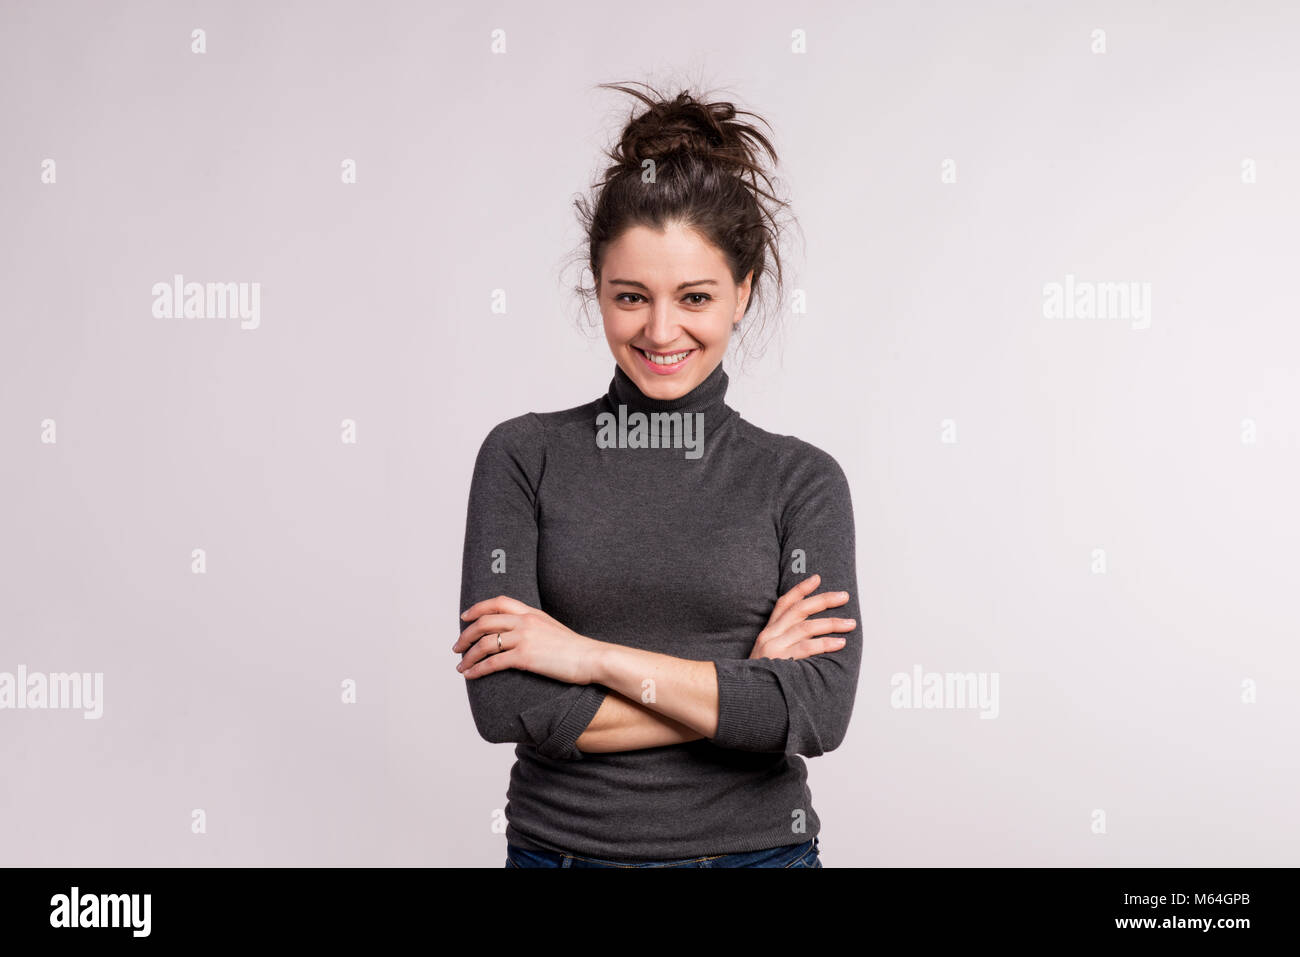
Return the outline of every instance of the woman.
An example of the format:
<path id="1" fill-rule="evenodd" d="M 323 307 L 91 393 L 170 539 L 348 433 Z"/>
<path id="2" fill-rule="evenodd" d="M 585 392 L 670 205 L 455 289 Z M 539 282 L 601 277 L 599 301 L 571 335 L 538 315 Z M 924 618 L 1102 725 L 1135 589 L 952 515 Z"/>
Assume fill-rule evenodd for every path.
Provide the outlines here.
<path id="1" fill-rule="evenodd" d="M 621 85 L 607 85 L 637 97 L 647 108 L 627 124 L 593 204 L 579 201 L 604 332 L 617 365 L 607 395 L 571 410 L 520 415 L 493 427 L 479 451 L 471 483 L 463 564 L 461 634 L 455 645 L 477 729 L 487 741 L 517 743 L 506 804 L 508 867 L 746 866 L 819 867 L 819 820 L 812 807 L 804 760 L 840 745 L 851 715 L 860 661 L 852 505 L 846 477 L 832 456 L 796 438 L 769 433 L 747 422 L 724 401 L 728 380 L 721 361 L 772 255 L 779 289 L 778 229 L 758 147 L 777 160 L 771 144 L 728 103 L 701 103 L 685 92 L 670 100 Z M 837 606 L 846 617 L 812 617 Z"/>

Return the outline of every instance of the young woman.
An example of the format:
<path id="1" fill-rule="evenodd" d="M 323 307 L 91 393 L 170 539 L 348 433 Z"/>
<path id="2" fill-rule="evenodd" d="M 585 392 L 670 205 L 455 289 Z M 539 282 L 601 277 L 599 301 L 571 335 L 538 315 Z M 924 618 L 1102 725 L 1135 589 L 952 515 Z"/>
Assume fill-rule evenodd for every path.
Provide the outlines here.
<path id="1" fill-rule="evenodd" d="M 463 560 L 461 633 L 455 645 L 478 732 L 488 741 L 516 743 L 507 807 L 507 867 L 726 866 L 819 867 L 819 817 L 812 807 L 805 761 L 840 745 L 851 717 L 862 650 L 856 593 L 853 515 L 848 482 L 832 456 L 795 437 L 769 433 L 743 419 L 724 402 L 728 378 L 721 361 L 772 258 L 779 291 L 781 274 L 771 181 L 759 166 L 760 148 L 776 161 L 771 143 L 725 102 L 703 103 L 685 92 L 670 100 L 623 85 L 606 85 L 637 97 L 646 108 L 626 125 L 594 202 L 579 201 L 604 332 L 616 365 L 607 394 L 571 410 L 520 415 L 494 427 L 481 445 L 472 476 Z"/>

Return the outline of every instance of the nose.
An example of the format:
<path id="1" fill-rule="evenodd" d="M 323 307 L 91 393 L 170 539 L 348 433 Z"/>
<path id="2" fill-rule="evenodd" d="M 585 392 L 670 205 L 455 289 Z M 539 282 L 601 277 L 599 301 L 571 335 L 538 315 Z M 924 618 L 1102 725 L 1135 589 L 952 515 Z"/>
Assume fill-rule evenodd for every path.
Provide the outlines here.
<path id="1" fill-rule="evenodd" d="M 645 339 L 654 349 L 665 349 L 679 343 L 681 329 L 673 303 L 661 297 L 654 302 L 648 316 L 644 332 Z"/>

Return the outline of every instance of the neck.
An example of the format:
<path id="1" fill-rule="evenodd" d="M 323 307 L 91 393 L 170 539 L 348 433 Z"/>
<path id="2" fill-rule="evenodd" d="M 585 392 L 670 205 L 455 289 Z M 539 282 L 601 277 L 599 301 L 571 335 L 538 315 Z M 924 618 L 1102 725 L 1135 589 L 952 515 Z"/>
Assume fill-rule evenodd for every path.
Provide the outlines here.
<path id="1" fill-rule="evenodd" d="M 724 401 L 729 379 L 720 361 L 709 375 L 691 390 L 679 397 L 671 399 L 657 399 L 646 396 L 617 363 L 608 394 L 610 406 L 626 405 L 630 411 L 657 412 L 687 411 L 694 412 L 716 412 L 725 409 Z"/>

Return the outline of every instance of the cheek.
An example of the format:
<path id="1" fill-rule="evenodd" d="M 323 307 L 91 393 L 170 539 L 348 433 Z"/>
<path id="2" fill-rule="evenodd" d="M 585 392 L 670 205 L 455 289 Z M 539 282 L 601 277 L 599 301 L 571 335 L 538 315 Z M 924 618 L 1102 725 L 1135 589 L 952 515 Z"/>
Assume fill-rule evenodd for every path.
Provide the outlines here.
<path id="1" fill-rule="evenodd" d="M 732 335 L 731 324 L 729 320 L 725 326 L 719 329 L 709 331 L 708 338 L 704 340 L 709 349 L 712 351 L 725 349 Z"/>
<path id="2" fill-rule="evenodd" d="M 635 334 L 641 323 L 634 314 L 612 305 L 602 305 L 602 319 L 607 338 L 618 340 L 628 340 Z"/>
<path id="3" fill-rule="evenodd" d="M 631 332 L 625 323 L 619 321 L 618 317 L 606 314 L 603 320 L 603 326 L 605 338 L 611 347 L 623 345 L 630 339 Z"/>

